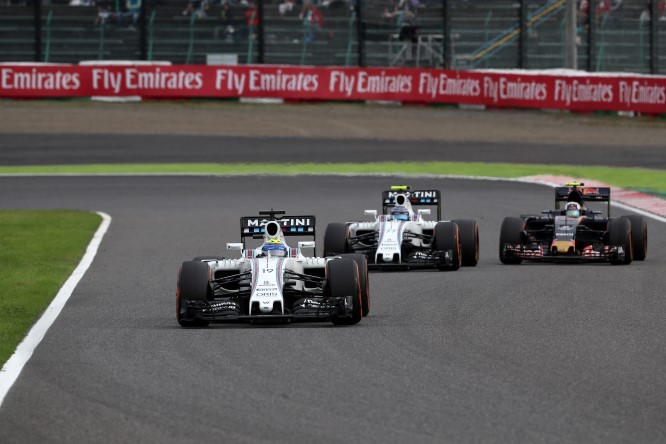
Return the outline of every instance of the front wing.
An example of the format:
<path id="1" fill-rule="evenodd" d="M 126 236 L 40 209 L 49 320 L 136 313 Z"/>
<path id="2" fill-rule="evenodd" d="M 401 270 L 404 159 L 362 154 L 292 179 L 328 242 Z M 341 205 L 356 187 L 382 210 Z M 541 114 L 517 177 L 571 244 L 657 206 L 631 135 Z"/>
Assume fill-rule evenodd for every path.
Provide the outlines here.
<path id="1" fill-rule="evenodd" d="M 552 254 L 546 249 L 540 246 L 529 248 L 523 245 L 505 244 L 503 253 L 505 257 L 509 258 L 513 257 L 525 260 L 556 262 L 607 262 L 613 260 L 624 260 L 626 254 L 622 246 L 604 246 L 600 249 L 596 250 L 590 248 L 574 254 Z"/>
<path id="2" fill-rule="evenodd" d="M 451 266 L 453 263 L 453 250 L 441 251 L 426 250 L 424 251 L 413 251 L 401 256 L 401 261 L 389 262 L 375 262 L 375 255 L 374 250 L 365 254 L 368 256 L 368 268 L 372 270 L 391 270 L 427 269 Z"/>
<path id="3" fill-rule="evenodd" d="M 248 301 L 221 300 L 205 301 L 181 301 L 185 319 L 191 320 L 198 319 L 213 322 L 312 322 L 329 320 L 333 317 L 342 318 L 352 316 L 352 296 L 332 298 L 328 297 L 306 297 L 294 301 L 291 308 L 283 314 L 281 309 L 268 314 L 247 314 L 248 310 L 243 310 L 242 304 Z"/>

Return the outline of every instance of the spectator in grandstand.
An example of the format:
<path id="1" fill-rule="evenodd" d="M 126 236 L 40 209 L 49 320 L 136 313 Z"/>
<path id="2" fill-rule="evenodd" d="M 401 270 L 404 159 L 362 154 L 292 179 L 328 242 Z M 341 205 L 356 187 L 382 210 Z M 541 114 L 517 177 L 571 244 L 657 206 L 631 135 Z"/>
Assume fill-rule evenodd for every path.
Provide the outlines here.
<path id="1" fill-rule="evenodd" d="M 299 15 L 299 19 L 303 20 L 303 24 L 306 29 L 305 40 L 309 42 L 315 39 L 315 32 L 320 31 L 324 24 L 323 16 L 320 10 L 313 4 L 311 0 L 304 0 L 303 7 Z"/>
<path id="2" fill-rule="evenodd" d="M 113 10 L 113 6 L 111 0 L 100 0 L 96 2 L 97 6 L 97 12 L 95 20 L 95 25 L 103 25 L 117 20 L 117 16 Z"/>
<path id="3" fill-rule="evenodd" d="M 125 10 L 117 15 L 120 23 L 128 23 L 130 29 L 134 29 L 138 22 L 140 14 L 141 8 L 141 0 L 126 0 L 125 6 Z"/>
<path id="4" fill-rule="evenodd" d="M 209 0 L 189 0 L 184 11 L 183 10 L 182 15 L 187 16 L 194 15 L 198 18 L 202 18 L 206 16 L 209 9 Z"/>
<path id="5" fill-rule="evenodd" d="M 295 11 L 296 4 L 296 0 L 284 0 L 283 2 L 278 5 L 278 9 L 279 13 L 283 16 L 288 15 L 293 12 Z"/>
<path id="6" fill-rule="evenodd" d="M 260 19 L 259 12 L 254 0 L 249 0 L 246 9 L 244 13 L 245 19 L 247 26 L 247 32 L 248 38 L 253 40 L 257 38 L 257 28 L 260 23 Z"/>
<path id="7" fill-rule="evenodd" d="M 653 3 L 653 0 L 648 0 L 648 3 L 646 7 L 642 12 L 639 18 L 640 22 L 646 22 L 651 20 L 651 15 Z M 666 0 L 660 0 L 657 4 L 657 12 L 659 21 L 666 21 Z"/>
<path id="8" fill-rule="evenodd" d="M 596 10 L 595 9 L 598 19 L 601 21 L 609 21 L 613 22 L 618 20 L 622 18 L 623 8 L 623 4 L 622 0 L 600 0 L 597 5 Z"/>
<path id="9" fill-rule="evenodd" d="M 215 27 L 214 32 L 215 38 L 223 38 L 227 42 L 233 42 L 234 40 L 235 29 L 233 25 L 233 15 L 231 7 L 228 0 L 222 0 L 220 12 L 218 18 L 221 23 L 221 25 Z"/>
<path id="10" fill-rule="evenodd" d="M 389 11 L 385 9 L 383 17 L 396 18 L 396 24 L 399 29 L 399 39 L 403 41 L 409 41 L 415 44 L 418 40 L 418 27 L 416 15 L 416 8 L 419 4 L 418 1 L 408 0 L 400 0 L 393 11 Z"/>
<path id="11" fill-rule="evenodd" d="M 579 0 L 577 7 L 577 24 L 579 33 L 583 28 L 586 29 L 589 27 L 589 0 Z"/>

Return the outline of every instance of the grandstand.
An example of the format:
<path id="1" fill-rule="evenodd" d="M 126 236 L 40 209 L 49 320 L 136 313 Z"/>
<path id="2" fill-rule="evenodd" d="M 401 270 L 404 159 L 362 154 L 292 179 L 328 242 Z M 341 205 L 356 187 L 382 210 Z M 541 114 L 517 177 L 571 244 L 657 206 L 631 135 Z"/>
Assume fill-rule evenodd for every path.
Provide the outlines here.
<path id="1" fill-rule="evenodd" d="M 76 63 L 82 60 L 158 60 L 181 64 L 204 64 L 210 54 L 232 55 L 240 64 L 253 63 L 333 66 L 386 66 L 472 68 L 508 68 L 521 67 L 535 69 L 563 67 L 565 58 L 564 35 L 564 0 L 526 0 L 526 34 L 522 36 L 520 4 L 517 0 L 412 0 L 418 33 L 415 43 L 401 39 L 401 14 L 394 14 L 398 0 L 360 0 L 360 7 L 355 8 L 352 0 L 319 1 L 317 5 L 323 16 L 323 27 L 301 19 L 302 0 L 287 15 L 280 14 L 278 1 L 263 1 L 263 27 L 248 25 L 247 1 L 230 0 L 230 17 L 222 20 L 220 1 L 212 2 L 205 17 L 183 14 L 187 0 L 147 0 L 144 6 L 145 16 L 136 27 L 128 20 L 109 19 L 104 23 L 96 23 L 98 4 L 71 6 L 61 0 L 44 0 L 39 11 L 39 26 L 35 26 L 35 4 L 13 3 L 0 5 L 0 62 L 42 61 L 60 63 Z M 666 71 L 666 21 L 656 21 L 656 33 L 651 35 L 650 22 L 640 18 L 647 6 L 647 0 L 624 0 L 622 11 L 615 16 L 600 16 L 593 24 L 592 32 L 581 26 L 579 30 L 578 66 L 595 70 L 626 71 L 648 73 L 651 67 L 651 43 L 656 41 L 661 72 Z M 124 11 L 123 0 L 115 0 L 111 8 L 114 14 Z M 593 48 L 589 51 L 588 38 L 593 35 Z M 524 52 L 520 51 L 522 37 Z"/>

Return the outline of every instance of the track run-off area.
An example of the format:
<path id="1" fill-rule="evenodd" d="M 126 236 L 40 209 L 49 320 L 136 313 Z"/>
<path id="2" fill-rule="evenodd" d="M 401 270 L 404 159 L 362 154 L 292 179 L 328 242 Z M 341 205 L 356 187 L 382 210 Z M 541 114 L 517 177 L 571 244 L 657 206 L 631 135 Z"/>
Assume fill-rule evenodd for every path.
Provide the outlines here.
<path id="1" fill-rule="evenodd" d="M 649 219 L 649 259 L 626 266 L 529 264 L 505 266 L 496 258 L 501 219 L 552 206 L 552 188 L 518 183 L 449 179 L 407 179 L 415 187 L 443 189 L 445 218 L 475 218 L 480 225 L 481 259 L 479 266 L 454 272 L 419 271 L 371 273 L 372 313 L 355 326 L 340 329 L 326 323 L 279 326 L 217 325 L 204 329 L 182 330 L 175 321 L 174 293 L 178 264 L 196 255 L 223 253 L 224 244 L 239 239 L 239 217 L 270 208 L 317 216 L 320 243 L 327 223 L 362 218 L 364 208 L 379 208 L 382 189 L 407 180 L 401 177 L 269 176 L 213 177 L 1 177 L 0 200 L 2 208 L 71 208 L 104 211 L 114 218 L 91 266 L 0 407 L 3 442 L 199 442 L 206 440 L 230 442 L 486 442 L 660 442 L 666 437 L 666 378 L 664 277 L 666 225 Z M 627 212 L 614 207 L 616 217 Z"/>

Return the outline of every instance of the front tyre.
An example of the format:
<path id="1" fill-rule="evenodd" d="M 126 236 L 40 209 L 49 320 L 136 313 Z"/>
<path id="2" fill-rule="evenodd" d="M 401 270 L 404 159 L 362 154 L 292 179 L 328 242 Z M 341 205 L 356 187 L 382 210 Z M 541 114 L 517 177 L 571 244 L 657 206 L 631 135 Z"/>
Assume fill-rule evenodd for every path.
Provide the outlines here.
<path id="1" fill-rule="evenodd" d="M 647 255 L 647 221 L 641 216 L 635 215 L 623 216 L 631 222 L 631 236 L 633 260 L 644 261 Z"/>
<path id="2" fill-rule="evenodd" d="M 340 223 L 329 223 L 326 229 L 324 237 L 324 248 L 323 255 L 324 257 L 333 256 L 346 253 L 350 251 L 347 240 L 347 228 L 346 224 Z"/>
<path id="3" fill-rule="evenodd" d="M 608 223 L 608 242 L 610 246 L 622 247 L 624 251 L 624 256 L 623 260 L 618 257 L 611 257 L 610 263 L 614 265 L 627 265 L 631 263 L 633 258 L 632 239 L 632 229 L 630 220 L 627 218 L 619 218 L 615 219 L 610 219 Z"/>
<path id="4" fill-rule="evenodd" d="M 194 261 L 183 262 L 179 272 L 178 279 L 176 296 L 177 320 L 182 327 L 204 327 L 208 325 L 208 321 L 197 318 L 188 318 L 187 307 L 189 301 L 207 301 L 210 288 L 209 284 L 210 276 L 210 268 L 206 262 Z"/>
<path id="5" fill-rule="evenodd" d="M 343 258 L 339 259 L 334 259 L 327 262 L 327 276 L 326 293 L 330 298 L 350 297 L 351 305 L 348 310 L 352 315 L 342 317 L 334 316 L 330 319 L 334 325 L 352 325 L 360 322 L 362 315 L 362 310 L 361 291 L 359 279 L 359 272 L 357 263 L 352 258 Z"/>
<path id="6" fill-rule="evenodd" d="M 462 264 L 461 257 L 460 244 L 459 229 L 457 224 L 452 222 L 438 222 L 435 226 L 434 233 L 433 248 L 441 254 L 445 252 L 450 251 L 452 255 L 450 264 L 443 265 L 439 265 L 438 268 L 440 271 L 451 270 L 458 270 Z"/>
<path id="7" fill-rule="evenodd" d="M 367 316 L 370 310 L 371 305 L 369 288 L 368 269 L 368 265 L 366 256 L 362 254 L 345 254 L 340 256 L 344 258 L 351 258 L 356 262 L 359 272 L 359 281 L 361 290 L 362 308 L 362 313 L 363 317 Z"/>
<path id="8" fill-rule="evenodd" d="M 478 224 L 473 220 L 452 220 L 457 225 L 458 225 L 461 249 L 461 263 L 463 267 L 472 267 L 477 265 L 479 261 L 479 241 Z"/>
<path id="9" fill-rule="evenodd" d="M 516 265 L 521 263 L 523 259 L 507 254 L 506 249 L 507 245 L 522 246 L 522 234 L 524 227 L 524 221 L 522 218 L 512 217 L 508 217 L 503 220 L 500 231 L 499 250 L 499 259 L 503 264 Z"/>

